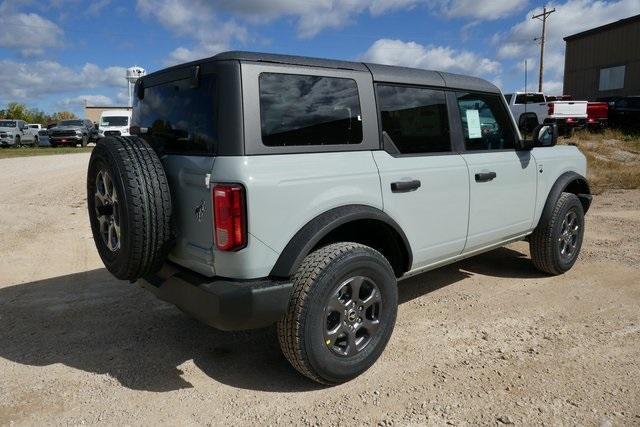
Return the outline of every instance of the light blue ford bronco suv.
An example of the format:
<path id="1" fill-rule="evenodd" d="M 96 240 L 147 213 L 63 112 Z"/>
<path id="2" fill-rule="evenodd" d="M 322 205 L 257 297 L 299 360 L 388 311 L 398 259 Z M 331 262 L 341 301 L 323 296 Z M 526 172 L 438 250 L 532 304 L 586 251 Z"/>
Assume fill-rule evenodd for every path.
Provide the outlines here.
<path id="1" fill-rule="evenodd" d="M 231 51 L 141 77 L 136 86 L 130 137 L 105 138 L 93 150 L 88 170 L 88 208 L 96 247 L 106 267 L 115 277 L 137 283 L 209 325 L 224 330 L 258 328 L 276 323 L 281 350 L 297 371 L 322 384 L 336 384 L 350 380 L 367 370 L 378 358 L 388 342 L 397 317 L 397 281 L 519 240 L 529 240 L 533 265 L 547 274 L 563 274 L 575 264 L 583 240 L 584 218 L 591 201 L 584 156 L 573 146 L 556 146 L 557 130 L 554 125 L 539 125 L 531 140 L 522 138 L 499 89 L 485 80 L 446 73 L 372 64 Z"/>

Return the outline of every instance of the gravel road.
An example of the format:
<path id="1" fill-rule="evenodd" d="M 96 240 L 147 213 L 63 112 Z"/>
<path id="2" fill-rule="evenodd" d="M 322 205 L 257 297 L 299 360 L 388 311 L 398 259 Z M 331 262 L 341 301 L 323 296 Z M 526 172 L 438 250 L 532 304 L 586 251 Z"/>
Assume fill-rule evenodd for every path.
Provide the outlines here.
<path id="1" fill-rule="evenodd" d="M 87 424 L 133 425 L 168 424 L 345 424 L 401 425 L 412 424 L 537 424 L 640 425 L 640 191 L 615 191 L 596 197 L 588 218 L 583 254 L 573 270 L 561 277 L 546 277 L 532 268 L 526 244 L 520 243 L 401 282 L 398 319 L 394 334 L 382 358 L 363 376 L 347 384 L 331 388 L 318 387 L 296 373 L 279 352 L 274 328 L 238 333 L 225 333 L 207 328 L 130 283 L 114 280 L 103 268 L 93 244 L 85 209 L 85 177 L 88 154 L 0 159 L 0 425 Z"/>

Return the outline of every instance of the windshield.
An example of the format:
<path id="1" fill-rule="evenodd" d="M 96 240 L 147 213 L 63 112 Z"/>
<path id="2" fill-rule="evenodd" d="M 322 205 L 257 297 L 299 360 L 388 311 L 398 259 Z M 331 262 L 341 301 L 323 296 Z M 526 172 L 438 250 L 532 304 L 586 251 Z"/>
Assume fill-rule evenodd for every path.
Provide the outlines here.
<path id="1" fill-rule="evenodd" d="M 65 121 L 61 121 L 59 124 L 59 126 L 82 126 L 83 124 L 82 120 L 67 120 Z"/>
<path id="2" fill-rule="evenodd" d="M 101 122 L 101 126 L 127 126 L 128 124 L 128 117 L 126 116 L 110 116 L 106 117 L 102 117 Z"/>
<path id="3" fill-rule="evenodd" d="M 544 103 L 546 102 L 543 94 L 535 93 L 529 93 L 527 94 L 520 94 L 516 96 L 516 99 L 515 103 L 518 104 L 525 104 Z"/>
<path id="4" fill-rule="evenodd" d="M 16 121 L 12 121 L 2 120 L 4 121 L 0 121 L 0 127 L 4 127 L 11 128 L 16 127 Z"/>

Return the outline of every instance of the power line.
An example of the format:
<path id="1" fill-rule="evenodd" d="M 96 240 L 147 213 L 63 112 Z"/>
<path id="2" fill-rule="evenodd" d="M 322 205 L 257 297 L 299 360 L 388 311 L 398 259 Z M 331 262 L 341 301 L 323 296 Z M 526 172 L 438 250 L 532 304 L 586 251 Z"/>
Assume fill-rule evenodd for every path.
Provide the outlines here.
<path id="1" fill-rule="evenodd" d="M 546 7 L 543 8 L 543 13 L 533 16 L 532 19 L 538 19 L 542 21 L 542 34 L 540 38 L 536 38 L 535 41 L 540 40 L 541 42 L 540 62 L 539 81 L 539 92 L 543 91 L 544 60 L 544 52 L 546 32 L 546 21 L 549 15 L 557 11 L 555 8 L 551 10 L 547 11 Z"/>

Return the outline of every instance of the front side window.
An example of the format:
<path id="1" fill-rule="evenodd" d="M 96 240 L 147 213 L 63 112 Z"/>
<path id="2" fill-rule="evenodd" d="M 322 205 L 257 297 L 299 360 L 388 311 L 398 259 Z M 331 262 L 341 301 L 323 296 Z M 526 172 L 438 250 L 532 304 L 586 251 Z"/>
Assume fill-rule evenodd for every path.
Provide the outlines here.
<path id="1" fill-rule="evenodd" d="M 267 146 L 295 146 L 318 145 L 359 144 L 363 139 L 361 112 L 357 84 L 353 79 L 271 73 L 262 73 L 259 78 L 260 88 L 260 109 L 262 141 Z"/>
<path id="2" fill-rule="evenodd" d="M 466 150 L 470 151 L 487 150 L 515 149 L 515 136 L 509 116 L 498 95 L 470 93 L 457 93 L 458 105 L 461 119 Z"/>
<path id="3" fill-rule="evenodd" d="M 194 85 L 192 79 L 183 79 L 144 88 L 144 99 L 134 99 L 132 125 L 144 129 L 141 136 L 159 152 L 175 154 L 215 154 L 217 136 L 216 132 L 215 97 L 215 85 L 216 81 L 214 75 L 205 74 L 200 77 L 198 85 Z"/>
<path id="4" fill-rule="evenodd" d="M 376 92 L 380 111 L 382 127 L 402 154 L 427 153 L 447 152 L 451 150 L 449 127 L 445 95 L 444 91 L 421 88 L 388 85 L 377 85 Z"/>

